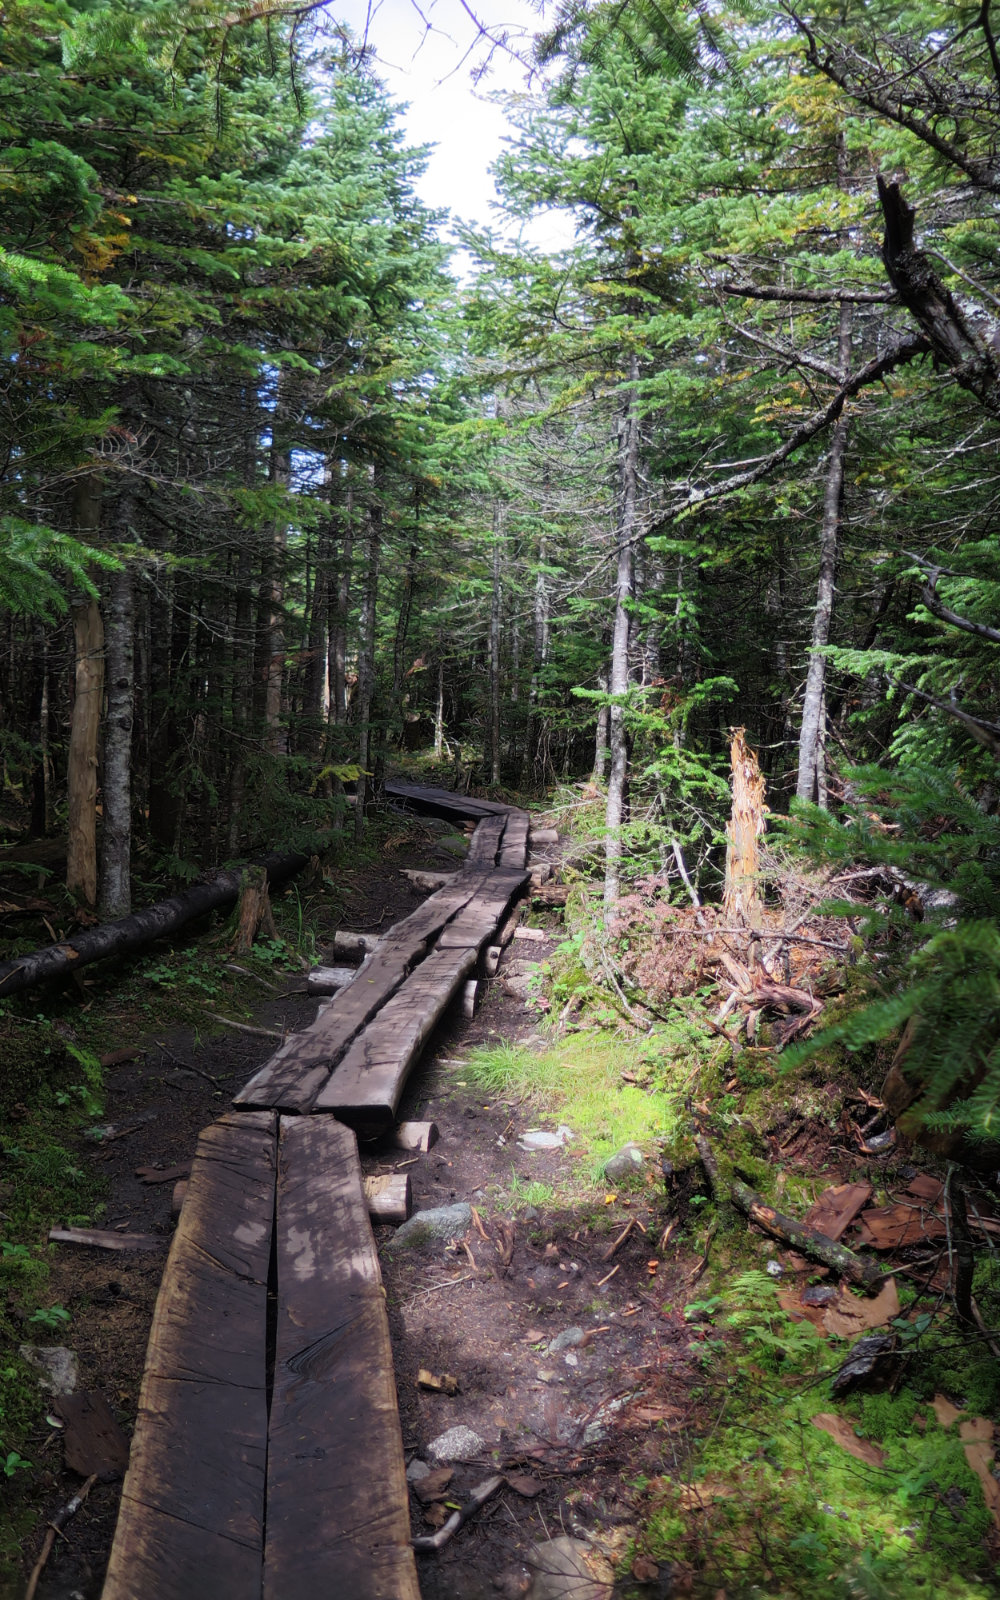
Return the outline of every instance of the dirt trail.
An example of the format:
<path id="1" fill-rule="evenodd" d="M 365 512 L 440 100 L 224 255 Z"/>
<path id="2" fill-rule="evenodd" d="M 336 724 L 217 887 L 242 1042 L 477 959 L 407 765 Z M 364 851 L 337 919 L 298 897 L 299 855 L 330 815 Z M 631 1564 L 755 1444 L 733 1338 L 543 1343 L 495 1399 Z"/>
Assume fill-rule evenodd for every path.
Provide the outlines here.
<path id="1" fill-rule="evenodd" d="M 466 1600 L 525 1592 L 523 1558 L 535 1541 L 565 1533 L 596 1537 L 596 1550 L 620 1559 L 635 1526 L 641 1493 L 629 1484 L 670 1464 L 690 1413 L 698 1343 L 677 1309 L 685 1300 L 681 1264 L 665 1260 L 653 1279 L 647 1266 L 665 1214 L 656 1186 L 608 1207 L 595 1188 L 584 1202 L 542 1213 L 513 1203 L 509 1192 L 535 1179 L 557 1187 L 569 1176 L 573 1158 L 567 1150 L 525 1152 L 517 1137 L 538 1123 L 527 1108 L 486 1101 L 467 1081 L 461 1063 L 475 1044 L 531 1038 L 539 1018 L 504 981 L 512 963 L 524 960 L 525 945 L 515 940 L 474 1021 L 453 1019 L 439 1030 L 409 1085 L 401 1116 L 435 1120 L 441 1140 L 419 1157 L 372 1144 L 361 1149 L 366 1172 L 409 1171 L 416 1210 L 465 1200 L 476 1210 L 463 1241 L 410 1250 L 386 1248 L 395 1230 L 377 1228 L 394 1345 L 406 1459 L 421 1461 L 434 1437 L 459 1424 L 472 1429 L 484 1443 L 478 1459 L 457 1466 L 446 1494 L 454 1502 L 500 1465 L 514 1477 L 438 1555 L 419 1558 L 424 1600 Z M 115 1255 L 70 1247 L 54 1252 L 51 1297 L 73 1314 L 67 1341 L 80 1357 L 80 1387 L 100 1390 L 128 1430 L 135 1416 L 148 1329 L 171 1228 L 171 1183 L 147 1185 L 136 1176 L 138 1168 L 183 1166 L 193 1155 L 196 1137 L 275 1048 L 272 1038 L 234 1031 L 201 1040 L 181 1028 L 146 1041 L 143 1056 L 108 1072 L 105 1119 L 117 1136 L 82 1148 L 82 1158 L 103 1173 L 109 1194 L 105 1227 L 163 1234 L 164 1252 Z M 97 1600 L 114 1529 L 119 1486 L 98 1484 L 54 1553 L 38 1592 L 39 1600 Z M 386 926 L 420 902 L 396 868 L 441 865 L 441 850 L 431 845 L 356 876 L 341 922 L 345 927 Z M 253 1025 L 281 1033 L 308 1025 L 317 1010 L 301 980 L 289 974 L 284 994 L 263 998 Z M 36 1461 L 50 1464 L 43 1488 L 45 1516 L 74 1493 L 79 1480 L 59 1467 L 59 1438 L 43 1426 Z M 416 1383 L 420 1368 L 458 1380 L 455 1395 L 431 1392 Z M 425 1509 L 413 1494 L 413 1533 L 430 1531 Z M 633 1217 L 639 1223 L 609 1261 L 609 1245 Z M 530 960 L 545 959 L 551 943 L 531 946 Z"/>

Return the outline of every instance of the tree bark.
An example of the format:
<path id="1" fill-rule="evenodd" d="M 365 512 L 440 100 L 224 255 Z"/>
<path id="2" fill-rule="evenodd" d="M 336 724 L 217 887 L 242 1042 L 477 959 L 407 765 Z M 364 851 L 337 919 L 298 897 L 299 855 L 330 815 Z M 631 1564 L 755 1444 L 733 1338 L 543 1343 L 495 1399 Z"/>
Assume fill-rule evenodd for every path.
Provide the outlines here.
<path id="1" fill-rule="evenodd" d="M 639 460 L 639 424 L 636 385 L 639 374 L 638 358 L 633 352 L 629 361 L 629 387 L 624 396 L 619 435 L 619 471 L 620 491 L 617 533 L 617 561 L 614 628 L 611 655 L 609 726 L 610 768 L 606 812 L 604 903 L 606 914 L 618 900 L 623 849 L 621 830 L 626 815 L 626 793 L 629 744 L 624 703 L 630 683 L 630 657 L 631 611 L 634 592 L 635 540 Z"/>
<path id="2" fill-rule="evenodd" d="M 820 566 L 812 627 L 811 647 L 800 729 L 796 798 L 826 806 L 825 743 L 826 736 L 825 705 L 826 656 L 822 653 L 829 641 L 833 613 L 844 480 L 844 469 L 849 433 L 849 422 L 846 404 L 835 423 L 831 438 L 826 477 L 820 539 Z M 852 353 L 853 305 L 842 301 L 839 317 L 837 370 L 841 384 L 848 378 Z M 837 156 L 839 187 L 847 187 L 847 155 L 844 134 L 838 135 Z"/>
<path id="3" fill-rule="evenodd" d="M 74 936 L 72 943 L 59 943 L 0 964 L 0 997 L 6 998 L 38 984 L 66 976 L 84 965 L 136 950 L 155 939 L 172 933 L 194 918 L 236 902 L 244 880 L 242 871 L 223 872 L 210 880 L 116 921 L 105 923 Z M 265 870 L 270 884 L 282 881 L 306 866 L 309 857 L 299 851 L 264 856 L 255 864 Z"/>
<path id="4" fill-rule="evenodd" d="M 132 822 L 131 757 L 134 710 L 134 598 L 131 571 L 126 560 L 118 571 L 112 574 L 105 629 L 106 645 L 107 703 L 102 791 L 103 817 L 101 860 L 100 914 L 105 921 L 126 916 L 131 910 L 131 881 L 130 874 Z M 119 514 L 126 538 L 132 500 L 126 496 Z"/>
<path id="5" fill-rule="evenodd" d="M 71 606 L 74 643 L 74 691 L 67 770 L 68 800 L 67 890 L 81 897 L 87 905 L 94 906 L 97 898 L 97 845 L 96 814 L 99 735 L 102 711 L 104 672 L 104 638 L 102 614 L 97 599 L 76 596 Z M 97 474 L 88 474 L 79 481 L 74 498 L 74 530 L 81 539 L 94 541 L 99 531 L 102 484 Z"/>
<path id="6" fill-rule="evenodd" d="M 504 511 L 500 501 L 494 504 L 493 526 L 492 575 L 488 658 L 489 693 L 488 702 L 488 736 L 486 742 L 486 765 L 488 781 L 492 786 L 499 786 L 501 779 L 501 708 L 500 653 L 502 599 L 502 552 Z"/>
<path id="7" fill-rule="evenodd" d="M 359 771 L 355 812 L 355 837 L 359 843 L 363 836 L 366 805 L 371 788 L 372 720 L 376 683 L 375 645 L 380 556 L 381 524 L 381 506 L 369 503 L 365 516 L 365 575 L 359 629 L 358 668 L 358 757 Z"/>

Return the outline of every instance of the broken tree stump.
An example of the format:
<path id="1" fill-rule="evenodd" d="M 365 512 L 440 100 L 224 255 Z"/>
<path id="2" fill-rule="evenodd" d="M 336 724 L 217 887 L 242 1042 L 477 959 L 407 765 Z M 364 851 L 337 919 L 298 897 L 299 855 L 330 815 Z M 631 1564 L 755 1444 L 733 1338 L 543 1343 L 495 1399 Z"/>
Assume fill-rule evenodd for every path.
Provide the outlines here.
<path id="1" fill-rule="evenodd" d="M 251 865 L 245 869 L 237 910 L 237 931 L 234 952 L 240 955 L 249 955 L 258 934 L 262 933 L 273 939 L 278 938 L 269 896 L 267 871 L 262 865 Z"/>
<path id="2" fill-rule="evenodd" d="M 394 1173 L 365 1177 L 363 1181 L 363 1189 L 370 1218 L 379 1222 L 400 1224 L 408 1220 L 412 1208 L 411 1181 L 408 1173 Z"/>

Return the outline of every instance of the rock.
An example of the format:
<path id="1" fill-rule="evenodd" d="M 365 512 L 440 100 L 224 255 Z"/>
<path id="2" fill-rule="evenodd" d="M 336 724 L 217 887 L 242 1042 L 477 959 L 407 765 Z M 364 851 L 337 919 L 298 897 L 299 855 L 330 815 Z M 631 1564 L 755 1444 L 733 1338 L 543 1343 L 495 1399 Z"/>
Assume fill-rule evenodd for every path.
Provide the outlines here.
<path id="1" fill-rule="evenodd" d="M 20 1356 L 43 1375 L 39 1379 L 40 1387 L 55 1395 L 71 1394 L 76 1390 L 79 1376 L 77 1354 L 62 1346 L 46 1347 L 25 1344 L 20 1346 Z"/>
<path id="2" fill-rule="evenodd" d="M 531 1591 L 531 1600 L 610 1600 L 612 1592 L 611 1586 L 593 1576 L 586 1559 L 590 1547 L 579 1539 L 564 1536 L 535 1545 L 527 1560 L 534 1573 L 534 1585 Z"/>
<path id="3" fill-rule="evenodd" d="M 429 1443 L 426 1450 L 427 1455 L 438 1462 L 465 1461 L 478 1460 L 486 1454 L 487 1448 L 484 1440 L 470 1428 L 463 1426 L 456 1426 L 447 1430 Z"/>
<path id="4" fill-rule="evenodd" d="M 564 1330 L 549 1343 L 546 1353 L 552 1355 L 571 1348 L 582 1343 L 585 1337 L 584 1329 L 574 1326 Z"/>
<path id="5" fill-rule="evenodd" d="M 564 1357 L 565 1365 L 572 1367 L 578 1367 L 579 1363 L 579 1358 L 574 1351 L 568 1351 Z"/>
<path id="6" fill-rule="evenodd" d="M 406 1478 L 408 1482 L 415 1483 L 430 1475 L 431 1468 L 424 1462 L 416 1458 L 409 1463 L 406 1469 Z"/>
<path id="7" fill-rule="evenodd" d="M 539 1369 L 537 1373 L 538 1380 L 547 1384 L 557 1381 L 558 1376 L 556 1372 L 550 1369 Z"/>
<path id="8" fill-rule="evenodd" d="M 645 1164 L 645 1157 L 641 1149 L 633 1142 L 624 1146 L 607 1161 L 604 1168 L 604 1178 L 613 1183 L 619 1183 L 628 1178 L 640 1174 Z"/>
<path id="9" fill-rule="evenodd" d="M 521 1149 L 532 1151 L 562 1148 L 568 1140 L 572 1138 L 572 1130 L 565 1125 L 560 1125 L 558 1129 L 554 1132 L 546 1130 L 530 1130 L 520 1135 L 517 1142 Z"/>
<path id="10" fill-rule="evenodd" d="M 386 1248 L 421 1248 L 438 1241 L 446 1241 L 463 1235 L 472 1221 L 471 1207 L 466 1201 L 416 1212 L 408 1221 L 402 1224 L 388 1242 Z"/>

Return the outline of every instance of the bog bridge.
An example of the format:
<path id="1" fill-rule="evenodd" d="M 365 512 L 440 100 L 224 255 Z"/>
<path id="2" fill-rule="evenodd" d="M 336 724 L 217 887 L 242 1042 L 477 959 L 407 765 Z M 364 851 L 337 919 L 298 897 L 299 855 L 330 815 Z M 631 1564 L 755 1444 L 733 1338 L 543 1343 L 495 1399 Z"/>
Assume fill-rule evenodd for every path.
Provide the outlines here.
<path id="1" fill-rule="evenodd" d="M 361 1176 L 356 1133 L 391 1130 L 405 1081 L 435 1025 L 476 973 L 495 960 L 495 939 L 527 882 L 528 815 L 523 811 L 434 789 L 389 785 L 392 798 L 437 814 L 477 823 L 462 871 L 387 933 L 309 1027 L 287 1039 L 237 1095 L 230 1110 L 201 1134 L 152 1321 L 138 1415 L 102 1600 L 419 1600 L 385 1299 Z"/>

